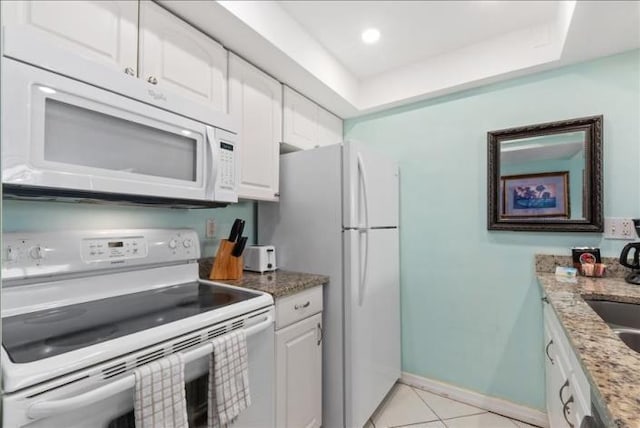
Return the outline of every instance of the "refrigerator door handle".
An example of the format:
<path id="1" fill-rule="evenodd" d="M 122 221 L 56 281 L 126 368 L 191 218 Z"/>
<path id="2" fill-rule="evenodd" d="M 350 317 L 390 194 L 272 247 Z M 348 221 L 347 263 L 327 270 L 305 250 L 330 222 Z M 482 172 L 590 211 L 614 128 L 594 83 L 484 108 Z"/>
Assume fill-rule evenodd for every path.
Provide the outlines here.
<path id="1" fill-rule="evenodd" d="M 359 152 L 357 155 L 357 164 L 359 172 L 360 172 L 359 177 L 361 178 L 362 184 L 364 204 L 364 219 L 365 221 L 364 228 L 369 229 L 368 202 L 367 179 L 367 175 L 362 157 Z"/>
<path id="2" fill-rule="evenodd" d="M 369 244 L 368 233 L 369 223 L 368 208 L 367 185 L 367 177 L 365 167 L 360 153 L 357 154 L 357 161 L 358 169 L 360 173 L 359 176 L 361 178 L 362 182 L 364 205 L 364 227 L 359 227 L 360 236 L 365 238 L 364 260 L 361 265 L 362 269 L 360 273 L 360 279 L 358 291 L 358 303 L 360 307 L 363 304 L 367 277 L 369 252 Z"/>
<path id="3" fill-rule="evenodd" d="M 359 274 L 360 279 L 358 291 L 358 302 L 359 306 L 362 306 L 364 301 L 364 297 L 367 278 L 369 251 L 369 246 L 368 229 L 364 228 L 359 229 L 360 235 L 360 239 L 364 238 L 365 242 L 365 246 L 364 253 L 360 247 L 360 254 L 364 254 L 364 260 L 361 264 L 361 270 Z M 359 258 L 362 260 L 362 257 Z M 361 240 L 358 242 L 362 242 Z"/>

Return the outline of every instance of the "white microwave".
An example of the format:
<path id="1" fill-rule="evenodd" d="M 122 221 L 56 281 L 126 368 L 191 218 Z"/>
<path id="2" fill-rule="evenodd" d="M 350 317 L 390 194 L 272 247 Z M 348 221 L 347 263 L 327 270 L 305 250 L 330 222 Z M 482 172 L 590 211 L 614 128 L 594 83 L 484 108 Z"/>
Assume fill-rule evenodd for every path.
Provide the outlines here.
<path id="1" fill-rule="evenodd" d="M 169 205 L 216 206 L 237 201 L 236 189 L 237 135 L 231 130 L 188 118 L 170 110 L 140 101 L 126 92 L 107 90 L 3 56 L 2 61 L 2 176 L 4 194 L 10 197 L 32 197 L 89 198 L 101 200 L 117 200 L 138 203 L 163 203 Z"/>

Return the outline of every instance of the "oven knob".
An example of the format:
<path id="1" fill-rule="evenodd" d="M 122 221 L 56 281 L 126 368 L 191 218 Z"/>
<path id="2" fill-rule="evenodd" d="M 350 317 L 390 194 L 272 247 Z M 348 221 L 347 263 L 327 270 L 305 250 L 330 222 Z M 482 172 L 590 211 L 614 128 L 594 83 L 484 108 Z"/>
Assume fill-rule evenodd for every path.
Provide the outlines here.
<path id="1" fill-rule="evenodd" d="M 6 260 L 10 262 L 12 262 L 17 261 L 18 257 L 18 254 L 16 250 L 11 247 L 7 247 L 6 250 Z"/>
<path id="2" fill-rule="evenodd" d="M 168 244 L 169 248 L 174 249 L 177 247 L 177 241 L 175 239 L 171 239 Z"/>
<path id="3" fill-rule="evenodd" d="M 39 246 L 35 246 L 30 249 L 30 254 L 31 258 L 36 259 L 42 259 L 44 258 L 44 254 L 41 247 Z"/>
<path id="4" fill-rule="evenodd" d="M 183 245 L 185 248 L 189 248 L 191 247 L 193 242 L 192 241 L 191 239 L 186 239 L 183 241 Z"/>

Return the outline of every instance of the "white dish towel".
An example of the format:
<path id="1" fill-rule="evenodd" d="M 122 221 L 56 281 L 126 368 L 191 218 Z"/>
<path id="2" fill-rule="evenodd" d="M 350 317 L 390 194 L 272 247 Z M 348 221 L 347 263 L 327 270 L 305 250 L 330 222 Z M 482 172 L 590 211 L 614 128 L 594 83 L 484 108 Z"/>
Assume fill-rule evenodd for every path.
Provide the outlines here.
<path id="1" fill-rule="evenodd" d="M 208 428 L 214 428 L 226 427 L 231 424 L 239 414 L 251 404 L 249 385 L 247 344 L 245 331 L 241 330 L 224 335 L 213 340 L 213 352 L 210 357 L 208 396 Z"/>
<path id="2" fill-rule="evenodd" d="M 184 363 L 181 354 L 174 354 L 160 360 L 149 363 L 134 370 L 135 380 L 134 414 L 136 428 L 188 428 L 188 424 L 184 377 Z"/>

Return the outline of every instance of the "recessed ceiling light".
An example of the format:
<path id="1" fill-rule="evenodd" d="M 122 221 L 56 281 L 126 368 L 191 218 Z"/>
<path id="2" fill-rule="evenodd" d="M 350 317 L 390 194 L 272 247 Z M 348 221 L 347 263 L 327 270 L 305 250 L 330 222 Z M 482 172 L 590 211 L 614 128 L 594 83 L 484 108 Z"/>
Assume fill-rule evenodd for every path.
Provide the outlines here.
<path id="1" fill-rule="evenodd" d="M 373 44 L 377 42 L 380 38 L 380 32 L 378 29 L 374 28 L 369 28 L 362 32 L 362 41 L 367 44 Z"/>

